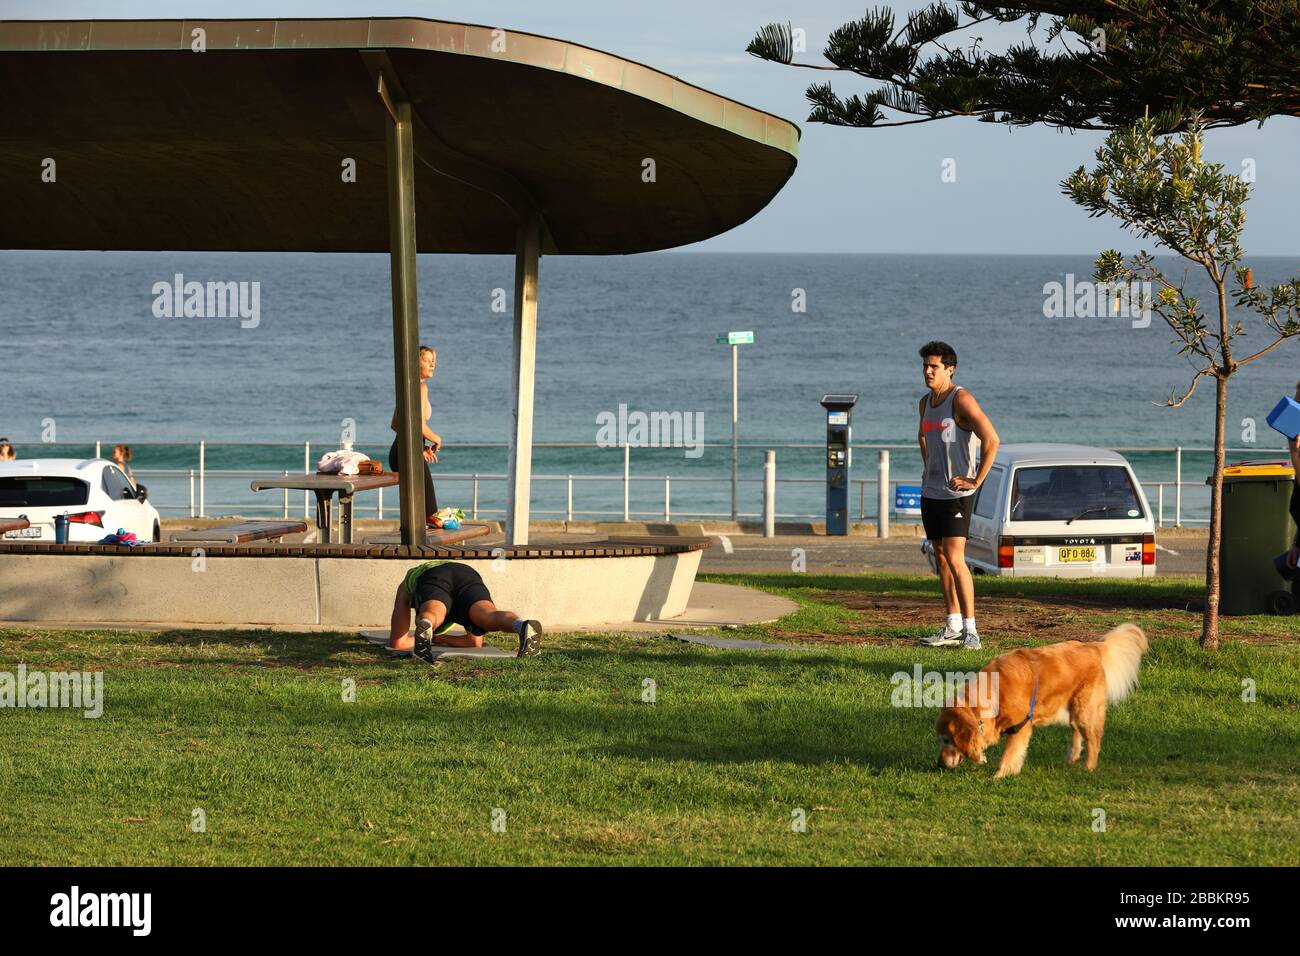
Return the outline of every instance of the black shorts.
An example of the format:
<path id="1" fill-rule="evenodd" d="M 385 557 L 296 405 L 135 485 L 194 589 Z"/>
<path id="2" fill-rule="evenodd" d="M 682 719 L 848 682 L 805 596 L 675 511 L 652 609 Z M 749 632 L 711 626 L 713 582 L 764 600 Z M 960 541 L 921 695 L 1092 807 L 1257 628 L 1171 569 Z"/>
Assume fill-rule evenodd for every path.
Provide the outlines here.
<path id="1" fill-rule="evenodd" d="M 448 609 L 446 620 L 462 625 L 468 633 L 479 636 L 485 633 L 472 625 L 469 616 L 469 609 L 479 601 L 491 601 L 491 595 L 477 571 L 467 565 L 456 563 L 448 563 L 425 571 L 416 581 L 412 609 L 418 614 L 419 609 L 426 601 L 433 600 L 440 602 Z"/>
<path id="2" fill-rule="evenodd" d="M 972 495 L 951 499 L 921 498 L 921 509 L 926 538 L 935 541 L 950 537 L 968 538 L 972 506 L 976 495 Z"/>

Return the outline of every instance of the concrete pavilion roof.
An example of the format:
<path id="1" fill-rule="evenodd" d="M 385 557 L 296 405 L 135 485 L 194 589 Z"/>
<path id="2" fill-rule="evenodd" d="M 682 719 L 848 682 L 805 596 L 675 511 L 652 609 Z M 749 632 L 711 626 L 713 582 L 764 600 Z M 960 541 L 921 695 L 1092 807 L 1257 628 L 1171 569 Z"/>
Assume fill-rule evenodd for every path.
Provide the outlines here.
<path id="1" fill-rule="evenodd" d="M 630 60 L 561 40 L 483 26 L 410 18 L 313 20 L 0 21 L 0 194 L 0 249 L 389 251 L 386 173 L 386 109 L 376 90 L 381 69 L 413 105 L 415 120 L 417 228 L 419 252 L 514 253 L 520 208 L 540 209 L 545 254 L 617 254 L 671 248 L 723 233 L 757 214 L 795 171 L 799 130 L 791 123 Z M 343 159 L 356 161 L 357 183 L 342 182 Z M 57 182 L 41 182 L 46 157 L 56 160 Z M 643 182 L 643 159 L 655 160 L 656 183 Z M 197 27 L 206 32 L 206 52 L 190 49 Z"/>

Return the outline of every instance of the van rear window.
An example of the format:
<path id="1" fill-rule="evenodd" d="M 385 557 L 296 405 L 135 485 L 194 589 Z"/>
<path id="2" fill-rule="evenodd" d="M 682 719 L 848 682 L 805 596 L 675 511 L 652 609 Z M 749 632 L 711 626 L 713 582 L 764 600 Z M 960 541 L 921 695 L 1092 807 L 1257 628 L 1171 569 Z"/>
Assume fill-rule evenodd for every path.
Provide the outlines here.
<path id="1" fill-rule="evenodd" d="M 1121 466 L 1070 465 L 1066 466 L 1023 467 L 1016 470 L 1012 486 L 1010 521 L 1068 521 L 1109 520 L 1145 517 L 1137 492 L 1126 468 Z"/>
<path id="2" fill-rule="evenodd" d="M 89 495 L 89 487 L 86 482 L 75 478 L 55 476 L 0 477 L 0 507 L 58 507 L 83 505 L 87 503 Z"/>

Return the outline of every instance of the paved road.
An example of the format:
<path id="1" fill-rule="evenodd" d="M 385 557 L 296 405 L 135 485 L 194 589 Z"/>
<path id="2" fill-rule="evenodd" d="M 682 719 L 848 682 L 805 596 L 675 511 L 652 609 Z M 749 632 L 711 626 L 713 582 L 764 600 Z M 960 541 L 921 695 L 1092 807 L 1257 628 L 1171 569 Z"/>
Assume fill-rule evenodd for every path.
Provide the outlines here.
<path id="1" fill-rule="evenodd" d="M 700 571 L 719 573 L 767 573 L 792 571 L 801 549 L 805 572 L 841 574 L 874 571 L 909 573 L 929 573 L 928 563 L 920 550 L 921 538 L 908 534 L 881 540 L 869 534 L 834 537 L 811 535 L 783 534 L 773 539 L 765 539 L 760 535 L 736 533 L 709 533 L 715 544 L 704 551 Z M 1203 577 L 1207 535 L 1204 529 L 1178 529 L 1157 534 L 1157 569 L 1161 576 Z M 592 540 L 600 535 L 589 532 L 547 533 L 537 535 L 537 543 L 557 544 Z M 502 540 L 500 534 L 482 540 L 489 546 Z"/>
<path id="2" fill-rule="evenodd" d="M 783 536 L 773 539 L 738 534 L 722 537 L 713 534 L 716 543 L 703 554 L 701 572 L 775 572 L 792 570 L 802 548 L 806 573 L 846 573 L 873 571 L 929 573 L 929 565 L 920 550 L 920 539 L 914 537 L 882 539 L 864 536 L 829 538 L 825 536 Z M 1206 534 L 1184 533 L 1157 539 L 1157 567 L 1159 575 L 1198 576 L 1203 574 L 1206 544 Z"/>
<path id="3" fill-rule="evenodd" d="M 866 571 L 929 573 L 929 567 L 920 549 L 921 539 L 912 534 L 900 534 L 883 540 L 866 533 L 834 538 L 821 535 L 783 534 L 771 540 L 755 534 L 713 532 L 714 545 L 704 552 L 700 570 L 710 573 L 792 571 L 801 548 L 806 573 L 859 573 Z M 1199 577 L 1203 575 L 1207 535 L 1206 529 L 1172 529 L 1157 534 L 1157 565 L 1160 575 Z M 604 535 L 590 531 L 559 532 L 548 530 L 535 533 L 533 543 L 558 544 L 591 541 Z M 357 536 L 395 529 L 394 522 L 359 521 Z M 503 536 L 499 532 L 474 542 L 489 547 L 502 542 Z M 164 532 L 196 523 L 167 521 Z M 627 533 L 643 534 L 642 529 Z"/>

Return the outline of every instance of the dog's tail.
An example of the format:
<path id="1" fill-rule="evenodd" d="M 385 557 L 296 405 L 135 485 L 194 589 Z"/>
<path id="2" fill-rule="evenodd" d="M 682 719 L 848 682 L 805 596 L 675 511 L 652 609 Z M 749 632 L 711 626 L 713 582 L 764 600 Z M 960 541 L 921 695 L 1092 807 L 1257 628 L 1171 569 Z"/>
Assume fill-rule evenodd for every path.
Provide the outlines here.
<path id="1" fill-rule="evenodd" d="M 1142 629 L 1133 623 L 1124 623 L 1109 632 L 1102 641 L 1102 661 L 1106 682 L 1108 703 L 1117 703 L 1126 699 L 1136 687 L 1141 659 L 1148 649 L 1148 641 Z"/>

